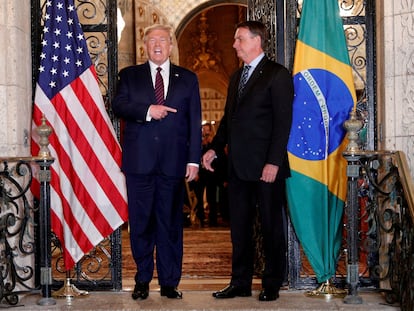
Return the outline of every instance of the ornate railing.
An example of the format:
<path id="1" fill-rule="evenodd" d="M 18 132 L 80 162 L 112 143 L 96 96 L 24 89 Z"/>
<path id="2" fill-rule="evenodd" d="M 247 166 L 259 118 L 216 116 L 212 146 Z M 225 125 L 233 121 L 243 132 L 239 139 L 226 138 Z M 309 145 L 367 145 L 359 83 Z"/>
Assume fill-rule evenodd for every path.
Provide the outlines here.
<path id="1" fill-rule="evenodd" d="M 51 286 L 52 282 L 51 273 L 50 232 L 50 216 L 49 212 L 50 204 L 49 182 L 50 178 L 50 166 L 53 162 L 48 149 L 50 130 L 43 119 L 43 124 L 37 128 L 40 139 L 40 151 L 37 157 L 8 157 L 0 158 L 0 286 L 0 302 L 4 301 L 11 305 L 16 305 L 19 300 L 19 295 L 28 292 L 38 292 L 42 294 L 39 304 L 44 305 L 56 304 L 51 295 Z M 38 204 L 32 204 L 32 198 L 31 187 L 35 175 L 38 182 L 40 192 Z"/>
<path id="2" fill-rule="evenodd" d="M 32 177 L 32 171 L 28 162 L 26 159 L 14 158 L 1 158 L 0 185 L 0 277 L 0 301 L 4 300 L 11 305 L 15 305 L 18 301 L 17 288 L 29 290 L 35 290 L 29 282 L 34 280 L 34 269 L 31 263 L 23 263 L 21 258 L 27 257 L 31 257 L 33 262 L 35 251 L 33 232 L 34 216 L 35 212 L 29 202 L 27 195 Z"/>
<path id="3" fill-rule="evenodd" d="M 346 211 L 347 267 L 347 277 L 348 293 L 344 301 L 351 304 L 357 304 L 362 303 L 362 299 L 358 294 L 358 288 L 367 283 L 383 291 L 386 301 L 391 304 L 399 303 L 401 310 L 414 310 L 414 228 L 413 224 L 414 214 L 414 187 L 405 155 L 402 151 L 366 151 L 358 150 L 355 133 L 358 128 L 349 131 L 350 145 L 344 155 L 348 162 L 348 194 Z"/>

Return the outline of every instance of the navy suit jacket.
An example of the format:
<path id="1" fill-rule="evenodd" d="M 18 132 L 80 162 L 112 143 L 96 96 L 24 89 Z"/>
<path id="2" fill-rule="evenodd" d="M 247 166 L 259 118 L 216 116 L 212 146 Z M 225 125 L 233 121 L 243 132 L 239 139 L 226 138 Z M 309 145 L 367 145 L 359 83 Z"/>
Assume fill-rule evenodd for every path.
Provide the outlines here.
<path id="1" fill-rule="evenodd" d="M 198 79 L 194 73 L 184 68 L 171 64 L 169 84 L 165 105 L 177 109 L 176 113 L 169 112 L 167 117 L 161 120 L 146 121 L 146 116 L 149 106 L 156 102 L 154 87 L 152 82 L 149 62 L 128 67 L 120 71 L 117 92 L 112 104 L 112 108 L 115 115 L 125 120 L 122 145 L 123 149 L 122 169 L 125 173 L 134 174 L 150 174 L 156 172 L 173 177 L 184 177 L 187 163 L 199 163 L 201 156 L 201 109 Z"/>
<path id="2" fill-rule="evenodd" d="M 220 150 L 228 143 L 229 163 L 236 174 L 240 179 L 250 181 L 259 181 L 264 165 L 268 163 L 279 166 L 278 179 L 289 177 L 290 173 L 287 152 L 287 145 L 292 119 L 292 102 L 294 93 L 292 76 L 286 68 L 279 64 L 270 60 L 265 56 L 259 63 L 248 80 L 241 98 L 238 100 L 238 85 L 242 71 L 242 67 L 232 75 L 229 84 L 224 116 L 221 121 L 215 137 L 212 143 L 213 149 Z"/>

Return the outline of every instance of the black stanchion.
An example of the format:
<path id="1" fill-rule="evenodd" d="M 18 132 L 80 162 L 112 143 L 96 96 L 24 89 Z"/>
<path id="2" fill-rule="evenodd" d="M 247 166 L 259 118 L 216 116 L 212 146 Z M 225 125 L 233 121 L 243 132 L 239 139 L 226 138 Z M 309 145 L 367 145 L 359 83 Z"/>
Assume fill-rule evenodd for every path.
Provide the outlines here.
<path id="1" fill-rule="evenodd" d="M 40 167 L 39 177 L 40 185 L 40 204 L 39 208 L 40 242 L 40 281 L 42 294 L 42 298 L 38 302 L 39 305 L 54 305 L 56 302 L 51 293 L 52 278 L 51 265 L 51 234 L 50 211 L 50 166 L 54 160 L 52 159 L 41 159 L 36 161 Z"/>
<path id="2" fill-rule="evenodd" d="M 350 304 L 362 304 L 362 298 L 358 295 L 359 273 L 358 235 L 359 229 L 359 216 L 358 193 L 358 186 L 357 184 L 359 176 L 359 157 L 354 155 L 350 155 L 345 157 L 348 162 L 347 171 L 348 181 L 347 202 L 346 211 L 347 221 L 346 225 L 347 233 L 347 250 L 348 256 L 347 273 L 348 295 L 344 298 L 344 302 Z"/>
<path id="3" fill-rule="evenodd" d="M 40 149 L 37 158 L 35 158 L 35 162 L 39 165 L 40 169 L 38 178 L 40 183 L 40 196 L 39 217 L 40 235 L 39 233 L 40 243 L 40 282 L 42 294 L 42 298 L 38 302 L 39 305 L 52 305 L 56 304 L 56 300 L 52 296 L 51 289 L 52 281 L 51 258 L 51 232 L 50 209 L 50 184 L 51 176 L 50 167 L 54 161 L 54 159 L 51 155 L 48 147 L 49 143 L 49 139 L 48 138 L 52 132 L 51 127 L 46 124 L 45 116 L 43 116 L 41 125 L 36 128 L 39 138 Z"/>
<path id="4" fill-rule="evenodd" d="M 347 198 L 346 211 L 347 221 L 346 225 L 347 231 L 347 247 L 348 253 L 347 274 L 348 294 L 344 299 L 344 303 L 353 304 L 362 304 L 362 297 L 358 296 L 359 274 L 359 254 L 358 250 L 359 242 L 358 236 L 359 230 L 359 215 L 358 192 L 358 179 L 360 174 L 359 169 L 360 168 L 359 161 L 361 156 L 361 152 L 358 145 L 358 132 L 363 126 L 363 122 L 357 119 L 356 111 L 355 109 L 350 112 L 350 118 L 343 124 L 347 131 L 347 137 L 349 141 L 347 148 L 343 155 L 347 162 Z"/>

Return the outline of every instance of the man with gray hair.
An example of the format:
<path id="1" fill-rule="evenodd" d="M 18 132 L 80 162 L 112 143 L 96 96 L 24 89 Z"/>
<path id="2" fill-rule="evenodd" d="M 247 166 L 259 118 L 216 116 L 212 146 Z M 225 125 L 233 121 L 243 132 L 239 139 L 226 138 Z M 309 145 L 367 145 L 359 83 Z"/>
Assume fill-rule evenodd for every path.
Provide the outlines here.
<path id="1" fill-rule="evenodd" d="M 183 211 L 185 187 L 184 180 L 191 181 L 197 176 L 201 153 L 201 107 L 198 78 L 194 73 L 184 68 L 175 65 L 170 62 L 170 57 L 173 47 L 173 32 L 171 27 L 163 25 L 153 25 L 145 29 L 144 36 L 145 49 L 149 60 L 143 64 L 127 67 L 120 71 L 117 92 L 112 104 L 113 112 L 125 122 L 122 145 L 123 149 L 122 169 L 126 177 L 131 247 L 137 270 L 135 277 L 136 284 L 132 294 L 132 299 L 146 299 L 149 294 L 149 285 L 153 277 L 154 267 L 154 252 L 156 248 L 156 263 L 161 296 L 172 298 L 182 298 L 182 294 L 177 288 L 181 278 L 183 251 Z"/>

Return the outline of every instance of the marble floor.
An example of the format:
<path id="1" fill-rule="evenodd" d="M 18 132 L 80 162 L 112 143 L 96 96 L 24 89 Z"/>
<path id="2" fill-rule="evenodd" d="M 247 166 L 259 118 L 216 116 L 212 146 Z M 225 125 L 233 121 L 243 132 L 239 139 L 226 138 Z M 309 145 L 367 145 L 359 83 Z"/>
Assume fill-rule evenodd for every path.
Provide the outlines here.
<path id="1" fill-rule="evenodd" d="M 254 289 L 252 297 L 248 297 L 228 299 L 216 299 L 211 296 L 212 290 L 198 290 L 196 282 L 191 282 L 180 287 L 183 292 L 183 300 L 178 300 L 165 298 L 160 296 L 158 288 L 151 288 L 149 297 L 145 300 L 132 300 L 130 290 L 123 290 L 119 292 L 93 292 L 83 297 L 67 298 L 51 298 L 45 299 L 38 295 L 30 295 L 22 297 L 17 306 L 13 306 L 13 310 L 100 310 L 104 311 L 127 310 L 143 310 L 147 311 L 166 310 L 182 310 L 186 311 L 195 310 L 305 310 L 313 311 L 322 310 L 368 310 L 372 311 L 391 310 L 400 310 L 398 305 L 388 305 L 380 293 L 366 290 L 360 291 L 357 296 L 361 298 L 361 304 L 345 304 L 343 298 L 331 297 L 311 298 L 306 296 L 304 291 L 288 290 L 282 290 L 278 300 L 270 302 L 260 302 L 257 298 L 259 291 Z M 220 288 L 222 281 L 210 280 L 211 287 Z"/>

